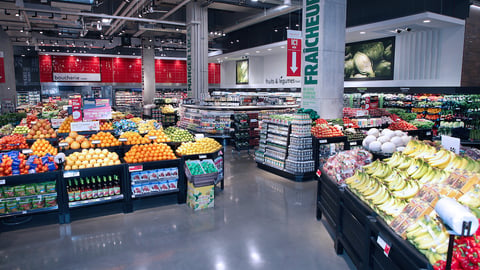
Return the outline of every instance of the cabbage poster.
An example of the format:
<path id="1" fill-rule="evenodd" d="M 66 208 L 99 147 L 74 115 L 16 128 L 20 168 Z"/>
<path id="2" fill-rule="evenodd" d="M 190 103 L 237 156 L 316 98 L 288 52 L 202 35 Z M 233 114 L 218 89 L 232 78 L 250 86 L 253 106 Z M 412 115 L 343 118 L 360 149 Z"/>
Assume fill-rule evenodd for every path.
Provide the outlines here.
<path id="1" fill-rule="evenodd" d="M 388 38 L 365 41 L 347 44 L 345 48 L 345 56 L 344 79 L 347 80 L 393 80 L 394 60 L 394 37 Z"/>

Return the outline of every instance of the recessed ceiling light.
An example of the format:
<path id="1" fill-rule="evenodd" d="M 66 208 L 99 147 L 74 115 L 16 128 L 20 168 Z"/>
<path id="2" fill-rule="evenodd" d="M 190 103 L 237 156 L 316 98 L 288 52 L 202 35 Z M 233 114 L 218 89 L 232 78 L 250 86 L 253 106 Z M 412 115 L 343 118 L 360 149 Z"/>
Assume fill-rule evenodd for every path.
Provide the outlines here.
<path id="1" fill-rule="evenodd" d="M 256 53 L 260 53 L 260 51 L 256 51 Z"/>
<path id="2" fill-rule="evenodd" d="M 43 31 L 38 32 L 41 34 L 43 34 Z"/>
<path id="3" fill-rule="evenodd" d="M 25 54 L 20 55 L 23 57 L 25 57 Z"/>
<path id="4" fill-rule="evenodd" d="M 363 35 L 364 34 L 366 34 L 366 32 L 362 31 L 359 33 Z"/>
<path id="5" fill-rule="evenodd" d="M 269 48 L 266 50 L 270 51 L 273 49 Z"/>
<path id="6" fill-rule="evenodd" d="M 432 21 L 428 19 L 425 20 L 423 20 L 423 23 L 430 23 Z"/>
<path id="7" fill-rule="evenodd" d="M 286 47 L 284 46 L 279 47 L 282 48 L 282 49 Z"/>

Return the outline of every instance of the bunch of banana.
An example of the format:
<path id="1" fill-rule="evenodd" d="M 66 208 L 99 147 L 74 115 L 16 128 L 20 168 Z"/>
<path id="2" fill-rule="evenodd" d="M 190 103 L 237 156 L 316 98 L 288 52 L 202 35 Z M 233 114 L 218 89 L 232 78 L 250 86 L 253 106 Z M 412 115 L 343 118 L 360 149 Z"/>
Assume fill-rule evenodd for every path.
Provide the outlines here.
<path id="1" fill-rule="evenodd" d="M 419 191 L 421 186 L 420 185 L 417 181 L 413 180 L 408 180 L 410 181 L 403 181 L 406 182 L 406 183 L 403 189 L 396 191 L 392 192 L 392 194 L 395 198 L 402 199 L 409 199 L 414 197 Z"/>
<path id="2" fill-rule="evenodd" d="M 480 185 L 476 184 L 473 188 L 463 195 L 458 199 L 458 202 L 473 209 L 477 208 L 477 210 L 480 206 Z"/>
<path id="3" fill-rule="evenodd" d="M 419 249 L 419 251 L 426 255 L 429 260 L 432 264 L 441 259 L 445 257 L 448 249 L 448 245 L 449 235 L 445 227 L 436 219 L 428 218 L 423 219 L 413 223 L 407 228 L 406 235 L 407 239 Z"/>
<path id="4" fill-rule="evenodd" d="M 383 162 L 379 162 L 378 165 L 373 173 L 371 173 L 371 176 L 381 179 L 383 179 L 390 175 L 392 172 L 392 168 L 387 164 Z"/>
<path id="5" fill-rule="evenodd" d="M 447 179 L 450 174 L 450 173 L 440 169 L 429 167 L 429 171 L 418 180 L 420 184 L 433 183 L 438 183 L 442 182 Z"/>
<path id="6" fill-rule="evenodd" d="M 396 151 L 398 152 L 394 152 L 390 158 L 384 159 L 384 163 L 385 161 L 389 166 L 393 168 L 397 167 L 403 162 L 405 155 L 401 152 Z"/>
<path id="7" fill-rule="evenodd" d="M 435 155 L 434 157 L 426 157 L 424 158 L 428 160 L 427 161 L 432 167 L 436 167 L 441 169 L 445 169 L 448 165 L 455 157 L 456 156 L 454 153 L 444 149 L 440 149 Z"/>
<path id="8" fill-rule="evenodd" d="M 444 169 L 448 171 L 453 171 L 457 169 L 465 170 L 473 172 L 480 172 L 480 164 L 472 159 L 468 157 L 463 157 L 456 155 L 450 162 L 446 168 Z"/>

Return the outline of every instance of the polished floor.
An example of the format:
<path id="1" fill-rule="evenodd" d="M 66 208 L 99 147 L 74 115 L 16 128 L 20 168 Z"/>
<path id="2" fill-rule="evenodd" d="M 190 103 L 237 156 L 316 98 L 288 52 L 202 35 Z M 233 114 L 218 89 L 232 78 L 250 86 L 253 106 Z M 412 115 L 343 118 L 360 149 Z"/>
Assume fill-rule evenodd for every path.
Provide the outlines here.
<path id="1" fill-rule="evenodd" d="M 331 238 L 323 222 L 315 219 L 316 182 L 296 183 L 256 168 L 254 160 L 244 152 L 239 155 L 227 152 L 225 191 L 216 190 L 214 208 L 195 212 L 184 205 L 176 205 L 173 199 L 159 206 L 141 209 L 127 215 L 118 210 L 106 216 L 73 219 L 70 225 L 60 225 L 53 223 L 19 227 L 0 231 L 0 269 L 97 269 L 112 270 L 135 269 L 204 269 L 208 270 L 249 269 L 355 269 L 347 255 L 335 255 Z"/>

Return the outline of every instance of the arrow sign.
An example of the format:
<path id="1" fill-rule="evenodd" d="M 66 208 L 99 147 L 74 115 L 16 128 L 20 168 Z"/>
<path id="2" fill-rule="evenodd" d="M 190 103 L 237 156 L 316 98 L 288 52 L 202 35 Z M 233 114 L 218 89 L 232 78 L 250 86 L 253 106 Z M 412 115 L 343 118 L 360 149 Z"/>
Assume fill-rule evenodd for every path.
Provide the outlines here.
<path id="1" fill-rule="evenodd" d="M 302 40 L 302 32 L 300 31 L 288 30 L 287 33 L 287 76 L 296 77 L 301 77 L 301 69 L 299 68 L 301 65 L 301 61 L 302 55 L 301 57 L 302 44 L 301 46 Z"/>
<path id="2" fill-rule="evenodd" d="M 291 71 L 295 74 L 295 73 L 297 69 L 296 62 L 296 56 L 297 52 L 292 52 L 292 65 L 290 67 Z"/>

